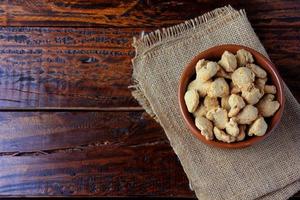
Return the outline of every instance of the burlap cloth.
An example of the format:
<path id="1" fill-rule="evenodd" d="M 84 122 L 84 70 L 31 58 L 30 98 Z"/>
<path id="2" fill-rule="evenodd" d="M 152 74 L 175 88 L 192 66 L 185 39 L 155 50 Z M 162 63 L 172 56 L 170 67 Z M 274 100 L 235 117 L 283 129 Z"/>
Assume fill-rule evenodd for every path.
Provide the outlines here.
<path id="1" fill-rule="evenodd" d="M 216 45 L 223 44 L 241 44 L 253 48 L 267 56 L 267 53 L 253 30 L 247 18 L 244 10 L 237 11 L 229 6 L 214 10 L 197 18 L 172 27 L 141 36 L 138 40 L 134 38 L 133 45 L 136 49 L 136 56 L 133 60 L 133 78 L 135 82 L 133 95 L 151 116 L 155 118 L 162 126 L 189 179 L 192 188 L 199 199 L 253 199 L 257 198 L 270 199 L 287 199 L 300 189 L 300 139 L 299 135 L 300 123 L 300 106 L 287 87 L 285 87 L 286 102 L 285 111 L 280 124 L 271 136 L 259 144 L 244 149 L 234 150 L 216 148 L 205 145 L 193 136 L 187 128 L 180 114 L 177 96 L 178 83 L 182 70 L 191 59 L 200 52 Z"/>

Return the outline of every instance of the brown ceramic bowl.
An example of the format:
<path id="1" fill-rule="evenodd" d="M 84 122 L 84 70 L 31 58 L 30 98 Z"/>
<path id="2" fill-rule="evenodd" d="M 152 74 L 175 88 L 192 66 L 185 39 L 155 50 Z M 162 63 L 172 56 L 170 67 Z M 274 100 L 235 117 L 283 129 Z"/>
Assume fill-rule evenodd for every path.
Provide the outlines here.
<path id="1" fill-rule="evenodd" d="M 228 45 L 215 46 L 197 55 L 185 68 L 181 76 L 179 84 L 178 94 L 180 110 L 185 122 L 187 126 L 194 135 L 203 142 L 209 145 L 222 148 L 242 148 L 247 147 L 263 140 L 268 137 L 278 124 L 281 118 L 284 108 L 285 103 L 285 99 L 283 89 L 283 82 L 276 68 L 268 59 L 258 52 L 250 48 L 244 46 L 228 44 Z M 195 67 L 197 62 L 201 59 L 205 59 L 215 61 L 219 60 L 224 51 L 226 50 L 235 54 L 239 49 L 244 49 L 252 53 L 256 63 L 267 71 L 268 75 L 268 81 L 275 85 L 277 89 L 276 99 L 280 102 L 280 107 L 273 117 L 266 120 L 268 124 L 268 128 L 266 133 L 264 136 L 260 136 L 246 137 L 244 141 L 237 142 L 231 143 L 226 143 L 215 140 L 215 139 L 210 141 L 205 139 L 202 135 L 199 129 L 195 126 L 193 114 L 189 113 L 185 104 L 184 97 L 188 83 L 195 78 Z"/>

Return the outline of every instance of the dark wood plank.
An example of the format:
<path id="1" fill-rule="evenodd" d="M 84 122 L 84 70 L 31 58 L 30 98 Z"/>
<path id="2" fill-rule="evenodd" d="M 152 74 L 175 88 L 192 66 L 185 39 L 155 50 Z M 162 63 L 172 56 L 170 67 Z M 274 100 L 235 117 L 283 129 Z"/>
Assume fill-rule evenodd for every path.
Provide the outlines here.
<path id="1" fill-rule="evenodd" d="M 48 28 L 26 27 L 1 27 L 0 32 L 0 108 L 13 107 L 17 108 L 70 107 L 81 107 L 92 108 L 138 106 L 138 103 L 134 100 L 128 87 L 131 83 L 131 75 L 132 71 L 131 60 L 134 55 L 134 51 L 131 46 L 132 36 L 138 36 L 141 31 L 149 32 L 154 28 L 112 28 L 108 29 L 102 28 Z M 300 96 L 299 64 L 296 60 L 300 59 L 299 28 L 255 28 L 274 63 L 278 66 L 283 77 L 294 94 L 299 100 Z"/>
<path id="2" fill-rule="evenodd" d="M 1 122 L 0 131 L 1 138 L 0 151 L 0 195 L 19 196 L 98 196 L 146 196 L 177 197 L 195 197 L 188 187 L 188 181 L 161 127 L 151 119 L 144 112 L 107 112 L 103 113 L 91 112 L 33 112 L 1 112 L 0 117 Z"/>
<path id="3" fill-rule="evenodd" d="M 57 149 L 76 148 L 83 148 L 89 145 L 102 146 L 145 145 L 155 143 L 167 143 L 167 139 L 164 135 L 162 128 L 156 122 L 143 112 L 0 112 L 0 152 L 23 152 L 48 151 Z"/>
<path id="4" fill-rule="evenodd" d="M 233 0 L 227 1 L 210 1 L 204 0 L 198 1 L 194 0 L 190 1 L 173 1 L 149 0 L 145 1 L 131 0 L 125 2 L 116 0 L 106 1 L 101 1 L 97 0 L 89 1 L 73 1 L 61 0 L 57 1 L 35 0 L 20 0 L 16 1 L 2 0 L 0 5 L 8 7 L 2 14 L 2 21 L 9 26 L 106 26 L 140 27 L 151 26 L 160 27 L 179 23 L 183 20 L 192 18 L 218 7 L 230 4 L 236 8 L 246 8 L 251 21 L 257 26 L 300 26 L 300 11 L 299 13 L 300 6 L 299 1 L 295 0 L 289 1 L 272 0 L 238 1 Z"/>
<path id="5" fill-rule="evenodd" d="M 0 195 L 19 195 L 40 196 L 51 195 L 60 196 L 79 195 L 122 196 L 132 195 L 193 197 L 193 193 L 188 189 L 188 182 L 180 164 L 160 126 L 142 112 L 62 112 L 58 113 L 52 112 L 1 112 L 0 117 L 1 122 L 0 131 L 1 142 L 0 147 Z"/>
<path id="6" fill-rule="evenodd" d="M 140 34 L 143 29 L 139 28 L 82 28 L 52 27 L 0 27 L 0 34 L 1 46 L 8 46 L 29 47 L 64 47 L 62 46 L 71 47 L 78 47 L 105 48 L 119 48 L 126 49 L 131 48 L 132 37 Z M 145 29 L 149 31 L 152 29 Z"/>
<path id="7" fill-rule="evenodd" d="M 155 196 L 168 197 L 172 196 L 181 197 L 194 197 L 193 193 L 189 190 L 187 178 L 183 171 L 177 158 L 168 144 L 157 144 L 152 146 L 106 147 L 89 148 L 82 151 L 58 152 L 46 155 L 4 156 L 0 157 L 0 195 L 29 196 L 134 196 Z"/>
<path id="8" fill-rule="evenodd" d="M 74 29 L 70 28 L 66 29 L 54 28 L 14 28 L 0 28 L 0 92 L 0 107 L 73 107 L 77 106 L 92 107 L 103 107 L 136 106 L 138 105 L 131 95 L 131 93 L 128 87 L 131 83 L 131 59 L 134 54 L 133 49 L 129 48 L 133 35 L 137 34 L 135 29 Z"/>

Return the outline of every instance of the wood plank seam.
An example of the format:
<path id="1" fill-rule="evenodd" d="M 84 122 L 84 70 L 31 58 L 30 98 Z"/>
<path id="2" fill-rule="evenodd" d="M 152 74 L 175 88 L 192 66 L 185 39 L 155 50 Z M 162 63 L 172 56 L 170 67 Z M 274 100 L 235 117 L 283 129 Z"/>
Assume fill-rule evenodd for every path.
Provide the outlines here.
<path id="1" fill-rule="evenodd" d="M 18 107 L 0 107 L 0 112 L 20 112 L 37 111 L 35 112 L 43 111 L 47 111 L 51 112 L 51 111 L 55 112 L 76 111 L 80 111 L 84 112 L 85 111 L 112 112 L 119 112 L 138 111 L 142 111 L 140 112 L 146 111 L 141 107 L 137 107 L 139 106 L 135 107 L 91 107 L 26 107 L 22 108 Z"/>
<path id="2" fill-rule="evenodd" d="M 104 147 L 104 148 L 109 145 L 111 147 L 115 146 L 114 145 L 106 142 L 101 143 L 97 142 L 98 143 L 90 143 L 76 146 L 72 147 L 64 148 L 52 149 L 48 149 L 33 151 L 24 151 L 4 152 L 0 152 L 0 157 L 3 156 L 39 156 L 52 154 L 59 153 L 64 153 L 69 152 L 67 153 L 76 152 L 81 152 L 95 148 Z M 169 141 L 167 140 L 159 140 L 161 141 L 148 142 L 137 144 L 130 145 L 126 145 L 126 147 L 132 148 L 139 147 L 144 147 L 157 145 L 164 144 L 169 144 Z"/>

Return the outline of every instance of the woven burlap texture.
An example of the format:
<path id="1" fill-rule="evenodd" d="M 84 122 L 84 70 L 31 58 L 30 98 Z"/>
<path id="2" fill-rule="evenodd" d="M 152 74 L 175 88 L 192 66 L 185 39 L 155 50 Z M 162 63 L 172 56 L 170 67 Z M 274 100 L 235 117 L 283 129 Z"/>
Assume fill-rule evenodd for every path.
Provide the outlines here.
<path id="1" fill-rule="evenodd" d="M 205 145 L 193 136 L 187 128 L 180 114 L 177 96 L 178 82 L 183 69 L 191 59 L 200 52 L 216 45 L 225 44 L 240 44 L 253 48 L 267 56 L 267 53 L 253 30 L 243 10 L 237 11 L 228 6 L 213 11 L 197 18 L 186 22 L 179 25 L 144 35 L 138 39 L 134 39 L 133 45 L 136 50 L 136 56 L 133 60 L 133 78 L 135 82 L 133 95 L 151 116 L 155 118 L 162 126 L 189 179 L 191 186 L 199 199 L 253 199 L 257 198 L 268 199 L 287 199 L 300 189 L 300 139 L 299 135 L 300 123 L 300 106 L 287 87 L 285 87 L 286 103 L 282 120 L 272 135 L 262 142 L 248 148 L 233 150 L 216 148 Z"/>

